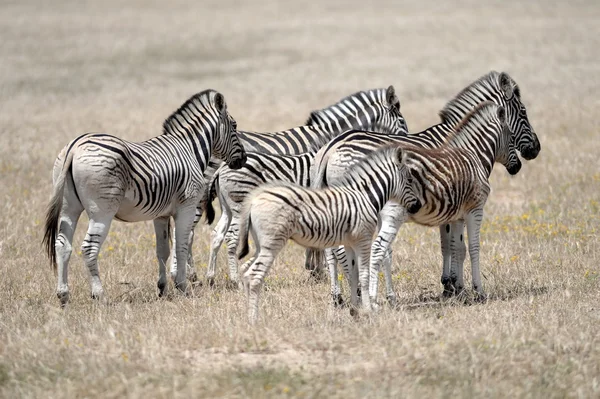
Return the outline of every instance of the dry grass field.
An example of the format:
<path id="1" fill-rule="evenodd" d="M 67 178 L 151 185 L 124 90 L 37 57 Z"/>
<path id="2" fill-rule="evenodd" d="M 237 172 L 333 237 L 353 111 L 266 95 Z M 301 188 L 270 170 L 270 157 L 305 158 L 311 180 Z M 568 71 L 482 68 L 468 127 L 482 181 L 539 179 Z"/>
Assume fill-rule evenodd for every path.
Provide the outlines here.
<path id="1" fill-rule="evenodd" d="M 3 1 L 0 11 L 0 397 L 470 397 L 600 397 L 600 26 L 600 4 L 596 1 L 388 2 L 385 6 L 367 2 L 243 2 L 206 0 L 194 2 L 147 2 Z M 303 266 L 303 248 L 289 244 L 274 266 L 261 306 L 262 321 L 252 329 L 247 325 L 244 294 L 227 289 L 223 250 L 216 287 L 196 286 L 191 299 L 175 294 L 163 301 L 156 296 L 157 267 L 152 223 L 114 224 L 100 257 L 100 270 L 109 304 L 92 302 L 79 247 L 88 221 L 83 215 L 76 235 L 70 273 L 71 305 L 61 311 L 55 293 L 56 280 L 41 246 L 43 218 L 52 189 L 51 169 L 56 155 L 68 141 L 84 132 L 103 131 L 131 140 L 143 140 L 160 133 L 163 120 L 191 95 L 209 87 L 223 92 L 240 129 L 266 131 L 301 125 L 313 109 L 322 108 L 357 90 L 395 85 L 411 132 L 438 123 L 437 111 L 464 86 L 492 69 L 507 71 L 519 83 L 530 119 L 542 143 L 541 155 L 512 178 L 500 167 L 492 174 L 493 188 L 482 233 L 482 270 L 490 301 L 475 305 L 439 300 L 441 261 L 437 230 L 405 225 L 395 244 L 393 275 L 401 306 L 355 320 L 346 311 L 331 308 L 328 283 L 311 283 Z M 211 227 L 198 227 L 194 255 L 201 275 L 205 272 Z"/>

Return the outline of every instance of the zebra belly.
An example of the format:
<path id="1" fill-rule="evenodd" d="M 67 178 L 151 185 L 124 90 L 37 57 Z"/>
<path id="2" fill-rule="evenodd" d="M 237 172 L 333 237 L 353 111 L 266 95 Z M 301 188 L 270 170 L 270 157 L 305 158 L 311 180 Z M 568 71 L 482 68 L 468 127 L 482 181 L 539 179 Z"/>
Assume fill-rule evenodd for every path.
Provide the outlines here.
<path id="1" fill-rule="evenodd" d="M 151 220 L 161 217 L 174 215 L 174 208 L 172 202 L 164 207 L 153 207 L 152 204 L 143 204 L 138 205 L 139 200 L 136 198 L 129 198 L 126 196 L 121 203 L 115 218 L 121 221 L 128 222 L 135 222 Z"/>
<path id="2" fill-rule="evenodd" d="M 295 234 L 290 238 L 296 243 L 307 248 L 326 249 L 334 246 L 343 245 L 343 243 L 335 241 L 329 240 L 324 240 L 317 237 L 306 237 L 300 234 Z"/>

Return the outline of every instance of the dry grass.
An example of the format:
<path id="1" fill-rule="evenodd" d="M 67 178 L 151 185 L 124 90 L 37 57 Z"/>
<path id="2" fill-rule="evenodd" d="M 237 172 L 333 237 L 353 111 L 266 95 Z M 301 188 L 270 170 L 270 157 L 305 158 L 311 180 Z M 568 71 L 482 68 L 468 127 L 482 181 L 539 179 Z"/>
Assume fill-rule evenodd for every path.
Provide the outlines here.
<path id="1" fill-rule="evenodd" d="M 600 8 L 597 1 L 540 2 L 464 2 L 453 4 L 395 2 L 383 8 L 362 2 L 300 3 L 282 7 L 279 2 L 237 5 L 204 1 L 191 4 L 132 3 L 128 6 L 52 2 L 52 6 L 14 2 L 0 6 L 0 103 L 0 260 L 0 397 L 169 397 L 173 396 L 424 397 L 600 397 L 600 243 L 600 148 L 598 115 L 600 84 Z M 71 269 L 72 304 L 62 312 L 55 296 L 55 280 L 40 246 L 43 214 L 51 192 L 51 169 L 56 154 L 71 138 L 88 131 L 104 131 L 137 141 L 159 133 L 162 121 L 192 93 L 211 87 L 223 92 L 241 129 L 270 130 L 301 124 L 313 109 L 323 107 L 356 90 L 395 84 L 411 131 L 436 123 L 438 111 L 460 88 L 491 69 L 506 70 L 520 83 L 532 122 L 542 141 L 542 153 L 513 179 L 499 168 L 493 175 L 494 192 L 487 207 L 482 246 L 484 284 L 492 299 L 486 304 L 470 306 L 431 299 L 441 291 L 437 231 L 407 225 L 395 245 L 394 277 L 401 304 L 399 311 L 386 308 L 380 313 L 354 322 L 347 312 L 330 309 L 327 284 L 307 283 L 299 246 L 288 246 L 275 265 L 262 306 L 263 323 L 254 329 L 246 325 L 244 296 L 226 289 L 222 267 L 216 288 L 197 287 L 192 298 L 156 299 L 156 271 L 152 224 L 114 224 L 101 256 L 100 270 L 111 304 L 98 306 L 89 298 L 86 272 L 78 252 L 86 220 L 80 222 Z M 195 248 L 197 264 L 205 268 L 210 228 L 201 226 Z"/>

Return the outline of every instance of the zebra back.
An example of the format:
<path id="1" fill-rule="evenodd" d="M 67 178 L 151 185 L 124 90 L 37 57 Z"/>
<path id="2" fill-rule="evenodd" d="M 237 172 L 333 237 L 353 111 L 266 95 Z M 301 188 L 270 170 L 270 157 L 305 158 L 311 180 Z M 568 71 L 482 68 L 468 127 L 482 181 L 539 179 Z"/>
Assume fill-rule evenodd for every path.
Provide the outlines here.
<path id="1" fill-rule="evenodd" d="M 393 87 L 392 85 L 386 89 L 375 89 L 357 92 L 324 109 L 312 112 L 305 126 L 295 128 L 273 133 L 239 132 L 246 148 L 251 151 L 284 154 L 297 154 L 317 150 L 338 135 L 348 130 L 357 128 L 391 134 L 407 134 L 407 127 L 404 118 L 400 111 L 400 103 Z"/>

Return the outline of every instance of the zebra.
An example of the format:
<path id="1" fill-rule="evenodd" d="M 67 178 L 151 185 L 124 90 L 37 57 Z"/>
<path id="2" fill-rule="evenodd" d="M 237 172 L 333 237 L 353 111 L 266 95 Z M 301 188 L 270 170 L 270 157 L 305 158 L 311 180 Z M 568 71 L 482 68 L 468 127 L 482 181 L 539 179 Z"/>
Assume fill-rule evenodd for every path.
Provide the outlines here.
<path id="1" fill-rule="evenodd" d="M 230 115 L 223 95 L 215 90 L 206 90 L 192 96 L 163 123 L 163 134 L 139 143 L 129 142 L 104 133 L 87 133 L 73 140 L 62 150 L 55 163 L 53 172 L 54 192 L 46 215 L 44 244 L 55 272 L 58 268 L 57 296 L 64 307 L 69 301 L 68 264 L 71 253 L 73 235 L 80 215 L 85 210 L 89 217 L 88 231 L 82 245 L 82 254 L 90 274 L 91 296 L 96 299 L 103 298 L 103 290 L 99 275 L 97 257 L 113 219 L 128 222 L 153 220 L 156 237 L 156 249 L 159 266 L 158 295 L 165 295 L 167 283 L 165 266 L 169 255 L 170 216 L 174 217 L 177 228 L 177 257 L 183 262 L 187 257 L 188 239 L 194 218 L 195 209 L 205 184 L 203 173 L 211 156 L 219 157 L 232 168 L 240 168 L 246 162 L 246 153 L 236 133 L 236 122 Z M 185 268 L 175 275 L 175 286 L 186 293 Z"/>
<path id="2" fill-rule="evenodd" d="M 262 184 L 278 181 L 293 183 L 303 187 L 310 187 L 310 169 L 313 163 L 315 152 L 310 152 L 297 155 L 283 155 L 248 152 L 248 158 L 246 164 L 242 168 L 235 170 L 223 164 L 216 173 L 207 188 L 210 192 L 207 196 L 212 199 L 217 194 L 221 208 L 221 218 L 213 234 L 213 240 L 211 245 L 207 276 L 208 282 L 213 285 L 217 258 L 219 248 L 226 239 L 229 270 L 229 281 L 234 284 L 238 283 L 237 263 L 236 250 L 238 246 L 240 215 L 243 201 L 252 191 Z M 214 213 L 211 200 L 205 202 L 207 220 L 211 220 Z M 225 235 L 218 232 L 227 231 Z"/>
<path id="3" fill-rule="evenodd" d="M 396 200 L 412 213 L 418 212 L 422 204 L 413 192 L 411 175 L 405 165 L 405 152 L 400 148 L 385 148 L 371 154 L 355 165 L 338 187 L 323 189 L 311 189 L 287 182 L 270 183 L 259 187 L 245 200 L 240 229 L 241 237 L 237 255 L 240 260 L 249 253 L 248 235 L 251 228 L 256 248 L 256 255 L 242 267 L 242 283 L 249 299 L 248 315 L 251 323 L 257 322 L 258 314 L 258 300 L 264 279 L 277 255 L 290 238 L 304 247 L 324 248 L 342 244 L 357 254 L 359 271 L 363 288 L 367 290 L 369 256 L 373 234 L 377 225 L 377 214 L 390 199 Z M 362 296 L 364 309 L 370 309 L 368 296 Z M 352 296 L 353 305 L 358 305 L 357 295 Z"/>
<path id="4" fill-rule="evenodd" d="M 473 82 L 462 90 L 456 97 L 447 103 L 440 113 L 441 123 L 433 126 L 422 132 L 401 137 L 361 132 L 349 132 L 337 137 L 319 151 L 315 160 L 315 173 L 322 177 L 313 179 L 313 185 L 319 186 L 326 185 L 345 173 L 346 167 L 374 149 L 393 143 L 411 144 L 423 148 L 433 148 L 441 146 L 453 131 L 457 122 L 482 101 L 491 101 L 505 108 L 509 127 L 514 134 L 517 148 L 525 159 L 534 159 L 540 152 L 540 142 L 529 122 L 525 107 L 521 100 L 520 90 L 517 84 L 507 73 L 491 71 Z M 394 212 L 390 212 L 387 218 L 383 218 L 382 227 L 374 245 L 385 254 L 385 265 L 387 293 L 387 300 L 393 303 L 396 297 L 391 285 L 390 264 L 391 260 L 390 247 L 398 227 L 394 222 Z M 440 231 L 444 264 L 442 278 L 445 294 L 454 293 L 461 289 L 462 280 L 457 279 L 455 269 L 450 270 L 450 226 L 441 226 Z M 338 282 L 332 287 L 335 300 L 340 302 Z M 328 263 L 332 268 L 334 262 L 331 251 L 326 251 Z M 335 252 L 342 257 L 341 261 L 345 262 L 342 252 Z M 371 295 L 376 295 L 376 291 L 371 287 Z M 371 283 L 376 287 L 377 279 Z M 373 255 L 376 261 L 380 257 Z M 386 207 L 383 217 L 388 211 Z"/>
<path id="5" fill-rule="evenodd" d="M 409 129 L 401 112 L 401 103 L 392 84 L 386 89 L 382 88 L 359 91 L 342 99 L 329 107 L 311 112 L 305 125 L 283 131 L 272 133 L 263 133 L 239 131 L 238 135 L 247 151 L 251 152 L 284 155 L 297 155 L 316 151 L 336 136 L 350 129 L 359 129 L 376 131 L 393 135 L 406 135 Z M 208 267 L 207 276 L 209 283 L 213 284 L 216 258 L 217 253 L 226 236 L 230 237 L 229 242 L 239 235 L 236 229 L 238 223 L 232 224 L 226 212 L 222 212 L 221 217 L 211 235 L 211 262 Z M 199 221 L 207 201 L 212 201 L 213 197 L 209 197 L 207 191 L 202 198 L 196 212 L 194 227 Z M 196 273 L 193 266 L 193 257 L 190 249 L 187 266 L 191 281 L 196 279 Z M 219 164 L 214 162 L 213 168 L 208 168 L 205 177 L 208 181 L 212 181 Z M 172 255 L 171 262 L 171 274 L 175 275 L 177 268 L 177 259 Z M 233 259 L 229 261 L 230 266 L 237 260 Z M 207 217 L 207 222 L 212 223 L 211 219 Z M 230 251 L 236 251 L 234 246 Z M 193 233 L 190 239 L 190 247 Z"/>
<path id="6" fill-rule="evenodd" d="M 514 145 L 514 136 L 508 124 L 505 108 L 487 101 L 475 107 L 446 139 L 446 143 L 440 147 L 443 151 L 437 154 L 434 150 L 404 143 L 409 156 L 407 163 L 413 174 L 417 191 L 425 206 L 416 214 L 407 216 L 401 205 L 391 201 L 383 208 L 380 214 L 381 229 L 372 246 L 369 285 L 369 295 L 372 302 L 376 296 L 378 267 L 385 253 L 382 249 L 381 233 L 388 224 L 394 228 L 394 237 L 402 223 L 410 221 L 427 226 L 441 226 L 466 221 L 467 225 L 472 269 L 473 287 L 480 300 L 485 298 L 479 271 L 479 232 L 485 203 L 490 190 L 488 179 L 491 173 L 494 162 L 502 163 L 511 175 L 519 172 L 521 164 Z M 341 256 L 346 274 L 349 275 L 351 257 L 347 255 Z M 450 250 L 461 251 L 452 244 Z M 418 149 L 420 156 L 411 156 Z M 462 235 L 454 237 L 462 242 Z M 392 279 L 386 273 L 386 282 Z M 335 284 L 332 280 L 332 290 Z"/>

